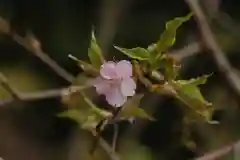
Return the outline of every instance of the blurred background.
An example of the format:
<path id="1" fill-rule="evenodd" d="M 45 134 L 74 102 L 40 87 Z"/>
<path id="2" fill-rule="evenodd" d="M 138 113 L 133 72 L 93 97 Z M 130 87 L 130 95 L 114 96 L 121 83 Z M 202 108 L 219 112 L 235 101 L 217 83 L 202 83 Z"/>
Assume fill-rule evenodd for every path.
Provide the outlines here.
<path id="1" fill-rule="evenodd" d="M 91 36 L 92 26 L 96 31 L 96 35 L 105 56 L 109 59 L 120 59 L 125 57 L 113 48 L 113 44 L 128 48 L 139 46 L 146 47 L 157 40 L 165 27 L 165 22 L 179 16 L 183 16 L 191 12 L 183 0 L 74 0 L 0 0 L 0 15 L 11 23 L 12 30 L 23 36 L 29 28 L 41 42 L 43 50 L 61 66 L 74 75 L 78 75 L 80 71 L 74 62 L 67 57 L 69 53 L 83 60 L 87 60 L 87 51 Z M 212 119 L 220 121 L 220 125 L 198 124 L 188 127 L 187 138 L 185 134 L 185 127 L 182 122 L 183 114 L 180 108 L 183 104 L 170 97 L 152 94 L 146 97 L 142 106 L 147 112 L 152 114 L 158 120 L 154 122 L 138 120 L 134 126 L 124 122 L 120 124 L 120 131 L 117 146 L 117 150 L 123 160 L 188 160 L 202 155 L 206 152 L 215 150 L 240 139 L 240 116 L 239 107 L 240 101 L 219 72 L 212 57 L 206 52 L 202 51 L 197 54 L 182 59 L 181 77 L 185 79 L 215 72 L 209 80 L 201 89 L 207 100 L 213 103 L 216 108 Z M 0 108 L 0 156 L 7 160 L 88 160 L 92 159 L 107 160 L 108 156 L 100 147 L 93 158 L 88 153 L 93 138 L 89 133 L 78 128 L 77 124 L 69 120 L 57 118 L 56 114 L 66 109 L 61 103 L 59 99 L 46 99 L 46 100 L 26 102 L 17 102 Z M 70 84 L 57 75 L 35 56 L 6 35 L 0 35 L 0 71 L 8 77 L 10 83 L 22 92 L 41 91 L 63 87 L 67 87 Z M 201 6 L 211 21 L 211 27 L 217 39 L 227 58 L 236 69 L 240 68 L 239 61 L 240 29 L 240 2 L 236 0 L 201 0 Z M 193 19 L 186 23 L 178 30 L 176 44 L 172 49 L 177 50 L 202 40 L 196 23 Z M 104 138 L 110 142 L 114 130 L 110 126 L 104 133 Z M 0 99 L 3 100 L 11 96 L 0 86 Z M 221 159 L 232 159 L 231 152 Z M 181 138 L 186 137 L 185 141 Z"/>

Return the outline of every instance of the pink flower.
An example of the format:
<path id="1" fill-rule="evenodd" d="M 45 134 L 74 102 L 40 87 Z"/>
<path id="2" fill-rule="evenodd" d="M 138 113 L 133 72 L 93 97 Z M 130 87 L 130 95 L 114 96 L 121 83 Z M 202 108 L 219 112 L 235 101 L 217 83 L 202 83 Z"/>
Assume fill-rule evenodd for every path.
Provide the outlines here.
<path id="1" fill-rule="evenodd" d="M 132 66 L 130 62 L 125 60 L 122 60 L 117 63 L 110 61 L 107 62 L 102 65 L 100 71 L 100 76 L 94 80 L 93 86 L 96 88 L 97 93 L 101 95 L 105 95 L 106 99 L 109 104 L 113 106 L 118 107 L 122 106 L 126 101 L 128 96 L 133 96 L 135 93 L 136 88 L 136 84 L 132 77 Z"/>

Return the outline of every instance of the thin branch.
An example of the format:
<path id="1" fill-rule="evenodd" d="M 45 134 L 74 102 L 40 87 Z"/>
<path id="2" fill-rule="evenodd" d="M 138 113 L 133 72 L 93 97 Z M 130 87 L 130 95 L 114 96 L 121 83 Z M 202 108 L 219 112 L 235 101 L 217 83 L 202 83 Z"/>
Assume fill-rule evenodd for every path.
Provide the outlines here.
<path id="1" fill-rule="evenodd" d="M 102 138 L 100 138 L 99 142 L 101 146 L 101 147 L 105 149 L 105 152 L 106 150 L 108 154 L 112 160 L 120 160 L 119 156 L 116 154 L 114 150 L 112 150 L 112 149 L 106 141 Z"/>
<path id="2" fill-rule="evenodd" d="M 113 137 L 112 146 L 113 150 L 116 151 L 116 145 L 118 137 L 119 129 L 119 128 L 118 124 L 114 123 L 116 124 L 113 124 L 114 129 L 114 133 Z"/>
<path id="3" fill-rule="evenodd" d="M 44 91 L 35 92 L 23 93 L 19 93 L 19 91 L 15 89 L 15 92 L 18 94 L 19 98 L 17 98 L 21 101 L 26 101 L 26 102 L 39 100 L 55 98 L 59 97 L 64 96 L 65 93 L 73 92 L 68 89 L 70 88 L 63 88 L 61 89 L 55 89 Z M 7 105 L 12 103 L 15 102 L 15 98 L 8 98 L 10 99 L 5 99 L 7 100 L 0 101 L 0 106 L 7 106 Z M 73 87 L 69 87 L 74 89 L 74 91 L 80 91 L 86 88 L 85 86 L 71 86 Z M 11 88 L 11 85 L 10 86 Z"/>
<path id="4" fill-rule="evenodd" d="M 212 55 L 217 65 L 219 70 L 229 83 L 231 87 L 232 90 L 236 93 L 239 98 L 240 96 L 240 79 L 238 75 L 236 74 L 235 69 L 232 68 L 232 67 L 224 55 L 226 54 L 222 51 L 222 50 L 217 43 L 213 34 L 209 26 L 202 10 L 199 5 L 199 1 L 197 0 L 185 0 L 186 2 L 194 13 L 195 16 L 197 20 L 205 44 L 211 52 Z"/>
<path id="5" fill-rule="evenodd" d="M 109 156 L 112 160 L 120 160 L 120 158 L 116 153 L 104 139 L 100 137 L 99 142 L 99 143 L 104 150 L 107 151 L 107 152 Z M 98 134 L 96 132 L 92 131 L 92 133 L 94 136 L 98 136 Z"/>
<path id="6" fill-rule="evenodd" d="M 218 159 L 227 154 L 231 152 L 233 152 L 233 154 L 235 154 L 235 150 L 239 149 L 240 143 L 240 141 L 237 141 L 236 143 L 229 145 L 226 146 L 222 148 L 216 150 L 212 152 L 206 154 L 201 157 L 194 159 L 197 160 L 214 160 Z"/>
<path id="7" fill-rule="evenodd" d="M 179 62 L 182 61 L 187 58 L 195 55 L 200 53 L 202 50 L 201 43 L 199 42 L 192 42 L 181 49 L 170 51 L 172 52 L 168 53 L 169 56 L 173 58 L 177 61 Z"/>
<path id="8" fill-rule="evenodd" d="M 27 38 L 22 37 L 15 33 L 12 35 L 13 40 L 18 43 L 18 44 L 22 46 L 29 51 L 31 51 L 36 56 L 40 59 L 46 64 L 55 72 L 61 77 L 67 81 L 71 83 L 74 79 L 75 78 L 64 69 L 58 65 L 55 61 L 50 58 L 47 53 L 44 53 L 41 48 L 40 42 L 34 36 L 34 35 L 29 33 L 26 37 Z"/>
<path id="9" fill-rule="evenodd" d="M 87 87 L 76 86 L 72 86 L 71 89 L 67 88 L 60 89 L 56 89 L 44 91 L 29 93 L 25 93 L 17 94 L 21 95 L 21 96 L 20 100 L 26 102 L 37 100 L 41 100 L 45 99 L 61 97 L 62 96 L 66 93 L 73 92 L 80 91 L 86 88 Z M 112 160 L 120 160 L 120 158 L 118 156 L 105 140 L 100 137 L 99 143 L 101 146 L 107 153 Z M 15 102 L 16 99 L 12 98 L 5 100 L 0 102 L 0 106 L 4 106 L 9 104 Z M 93 136 L 96 136 L 96 133 L 92 132 Z"/>
<path id="10" fill-rule="evenodd" d="M 75 92 L 76 91 L 80 91 L 86 88 L 86 87 L 73 86 L 70 90 L 69 89 L 69 88 L 58 89 L 45 91 L 38 92 L 32 93 L 23 93 L 19 94 L 19 92 L 16 92 L 21 96 L 20 100 L 26 102 L 37 100 L 41 100 L 45 99 L 61 97 L 62 96 L 66 93 L 70 93 L 68 92 L 71 91 Z M 115 153 L 109 145 L 104 139 L 100 138 L 99 143 L 101 146 L 107 153 L 112 160 L 120 160 L 120 159 L 117 154 L 118 153 Z M 15 102 L 16 99 L 12 98 L 0 102 L 0 106 L 4 106 L 9 104 Z M 97 135 L 93 132 L 91 133 L 95 136 Z M 10 88 L 12 88 L 11 86 Z"/>
<path id="11" fill-rule="evenodd" d="M 199 5 L 199 1 L 197 0 L 185 0 L 186 2 L 189 6 L 192 11 L 193 11 L 199 26 L 205 44 L 211 52 L 212 55 L 217 65 L 219 70 L 230 84 L 232 90 L 235 92 L 238 97 L 240 97 L 240 79 L 237 73 L 233 67 L 232 69 L 232 67 L 224 55 L 225 55 L 217 43 L 213 34 L 208 24 L 205 16 L 200 6 Z M 233 145 L 227 146 L 208 154 L 207 154 L 202 157 L 196 159 L 198 160 L 212 160 L 217 159 L 226 154 L 232 151 L 235 147 L 240 145 L 239 141 Z"/>
<path id="12" fill-rule="evenodd" d="M 36 39 L 33 34 L 29 34 L 24 38 L 15 33 L 4 32 L 12 37 L 12 39 L 22 46 L 27 50 L 32 52 L 36 56 L 46 64 L 57 74 L 64 79 L 70 83 L 72 83 L 74 79 L 74 76 L 73 76 L 60 66 L 45 53 L 42 51 L 40 42 Z M 16 101 L 16 100 L 27 101 L 37 100 L 56 97 L 59 97 L 66 93 L 68 89 L 62 89 L 45 91 L 41 92 L 31 93 L 21 93 L 16 89 L 9 84 L 7 79 L 3 76 L 0 76 L 0 80 L 4 88 L 10 92 L 13 96 L 13 98 L 1 101 L 0 105 L 6 105 Z M 99 142 L 101 146 L 106 152 L 112 160 L 120 160 L 119 156 L 112 149 L 109 145 L 104 139 L 100 138 Z M 95 136 L 96 136 L 94 132 L 91 133 Z M 81 89 L 83 88 L 79 88 L 77 89 Z"/>
<path id="13" fill-rule="evenodd" d="M 32 52 L 45 63 L 54 71 L 60 76 L 69 82 L 73 81 L 74 77 L 66 71 L 61 67 L 45 53 L 41 50 L 40 42 L 31 34 L 30 34 L 25 38 L 22 37 L 16 34 L 12 34 L 12 37 L 15 41 L 26 49 Z M 63 93 L 67 91 L 67 89 L 58 89 L 56 90 L 52 90 L 40 92 L 20 94 L 21 96 L 21 100 L 26 101 L 38 100 L 43 99 L 50 98 L 59 97 L 63 95 Z M 184 60 L 183 59 L 196 54 L 200 52 L 201 48 L 200 43 L 196 42 L 192 43 L 182 49 L 175 51 L 171 52 L 170 55 L 178 61 Z M 116 153 L 114 151 L 108 144 L 108 143 L 101 138 L 100 140 L 100 144 L 102 147 L 108 154 L 112 160 L 118 160 L 120 159 Z M 0 102 L 0 105 L 6 105 L 16 100 L 14 99 L 10 99 Z M 5 87 L 10 93 L 17 93 L 16 90 L 12 92 L 13 90 L 11 87 L 7 89 L 7 87 Z M 12 94 L 15 98 L 19 97 L 19 94 Z M 3 85 L 8 84 L 6 80 Z M 117 137 L 115 131 L 114 137 Z M 92 134 L 95 135 L 94 131 Z M 117 140 L 114 140 L 114 144 L 115 142 Z M 11 85 L 7 85 L 8 87 Z"/>
<path id="14" fill-rule="evenodd" d="M 11 86 L 7 78 L 1 73 L 0 74 L 0 82 L 3 87 L 11 94 L 13 98 L 17 99 L 21 99 L 21 96 L 18 91 L 15 87 Z"/>
<path id="15" fill-rule="evenodd" d="M 57 89 L 45 91 L 29 93 L 20 93 L 17 89 L 13 89 L 13 88 L 8 82 L 6 79 L 1 79 L 2 78 L 0 75 L 0 79 L 2 83 L 6 88 L 9 92 L 20 97 L 19 100 L 26 102 L 37 100 L 41 100 L 45 99 L 61 97 L 62 96 L 66 93 L 80 91 L 84 89 L 89 86 L 82 86 L 84 87 L 78 86 L 73 86 L 69 88 Z M 118 153 L 115 153 L 109 145 L 104 139 L 100 138 L 99 143 L 101 146 L 106 152 L 112 160 L 120 160 L 120 159 L 117 154 Z M 5 106 L 16 101 L 17 99 L 13 97 L 13 98 L 8 99 L 0 102 L 0 106 Z M 95 136 L 97 135 L 93 132 L 91 133 Z M 20 95 L 22 96 L 19 96 Z"/>

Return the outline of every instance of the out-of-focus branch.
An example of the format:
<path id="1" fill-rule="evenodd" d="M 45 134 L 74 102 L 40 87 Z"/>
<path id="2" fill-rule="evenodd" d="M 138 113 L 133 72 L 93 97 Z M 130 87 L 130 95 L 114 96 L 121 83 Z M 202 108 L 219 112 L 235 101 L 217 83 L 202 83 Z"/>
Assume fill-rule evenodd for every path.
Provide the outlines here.
<path id="1" fill-rule="evenodd" d="M 213 57 L 217 65 L 219 70 L 228 82 L 230 85 L 233 92 L 239 97 L 240 97 L 240 79 L 236 71 L 230 64 L 226 58 L 224 53 L 218 45 L 212 32 L 209 26 L 205 16 L 200 6 L 199 5 L 199 1 L 197 0 L 185 0 L 194 14 L 198 23 L 200 31 L 201 31 L 203 40 L 208 49 L 210 50 Z M 217 159 L 233 150 L 236 147 L 240 148 L 239 147 L 240 142 L 239 141 L 231 145 L 227 146 L 208 154 L 207 154 L 202 157 L 196 159 L 198 160 L 213 160 Z"/>
<path id="2" fill-rule="evenodd" d="M 211 52 L 210 52 L 212 55 L 217 65 L 219 70 L 229 83 L 231 87 L 231 88 L 240 98 L 240 79 L 238 75 L 236 73 L 234 68 L 232 68 L 232 67 L 228 61 L 225 56 L 225 54 L 222 50 L 218 45 L 212 32 L 208 24 L 205 16 L 199 5 L 199 1 L 197 0 L 185 0 L 186 2 L 194 13 L 195 16 L 199 26 L 200 31 L 201 31 L 204 42 L 207 47 Z"/>
<path id="3" fill-rule="evenodd" d="M 206 154 L 201 157 L 194 159 L 197 160 L 216 160 L 229 153 L 233 151 L 234 153 L 235 148 L 239 148 L 240 144 L 240 141 L 237 141 L 235 144 L 226 146 L 222 148 L 216 150 L 212 152 Z"/>
<path id="4" fill-rule="evenodd" d="M 99 143 L 101 146 L 108 154 L 111 159 L 112 160 L 120 160 L 120 158 L 116 153 L 111 147 L 104 139 L 100 137 L 99 142 Z M 92 131 L 92 133 L 96 138 L 98 135 L 96 132 Z"/>
<path id="5" fill-rule="evenodd" d="M 75 91 L 80 91 L 86 88 L 87 87 L 77 86 L 73 86 L 69 88 L 54 89 L 45 91 L 34 92 L 24 93 L 19 93 L 19 91 L 15 89 L 14 91 L 15 95 L 17 93 L 19 98 L 18 99 L 18 100 L 26 102 L 39 100 L 55 98 L 62 97 L 66 93 L 72 92 L 72 90 Z M 0 101 L 0 105 L 1 107 L 6 106 L 9 104 L 13 103 L 15 100 L 15 98 L 11 98 L 4 100 Z M 7 85 L 11 86 L 10 84 Z M 5 87 L 4 87 L 5 89 L 7 88 Z"/>
<path id="6" fill-rule="evenodd" d="M 169 56 L 173 58 L 177 61 L 179 62 L 185 59 L 186 58 L 193 56 L 200 53 L 202 50 L 201 43 L 199 42 L 192 42 L 181 49 L 170 51 L 172 52 L 168 53 Z"/>
<path id="7" fill-rule="evenodd" d="M 9 23 L 7 23 L 7 21 L 0 17 L 0 32 L 11 36 L 13 39 L 15 41 L 29 51 L 33 53 L 46 64 L 57 74 L 64 79 L 70 83 L 74 80 L 74 77 L 64 69 L 60 66 L 45 53 L 42 51 L 40 42 L 36 39 L 33 34 L 29 33 L 26 37 L 22 37 L 15 33 L 11 33 L 9 27 Z M 66 89 L 50 90 L 41 92 L 33 93 L 21 93 L 16 89 L 10 85 L 7 79 L 2 75 L 1 77 L 0 75 L 0 81 L 2 85 L 13 97 L 12 99 L 4 100 L 0 102 L 1 107 L 2 106 L 14 102 L 17 100 L 25 101 L 26 102 L 34 100 L 37 100 L 49 98 L 60 97 L 70 89 Z M 113 151 L 111 147 L 104 139 L 100 138 L 99 145 L 104 149 L 111 159 L 112 160 L 120 160 L 119 156 Z M 76 91 L 76 89 L 78 90 L 82 90 L 83 88 L 79 87 L 81 88 L 70 88 Z M 93 136 L 97 136 L 95 132 L 92 132 Z M 2 25 L 8 26 L 6 27 L 2 27 Z"/>
<path id="8" fill-rule="evenodd" d="M 207 11 L 209 16 L 214 17 L 219 14 L 220 10 L 220 8 L 221 0 L 202 0 L 202 2 Z"/>
<path id="9" fill-rule="evenodd" d="M 76 92 L 74 91 L 80 91 L 86 88 L 87 87 L 74 86 L 69 90 L 69 88 L 58 89 L 45 91 L 38 92 L 32 93 L 21 93 L 15 89 L 14 92 L 17 91 L 18 95 L 20 95 L 19 98 L 20 96 L 19 100 L 26 102 L 37 100 L 41 100 L 45 99 L 61 97 L 62 96 L 66 93 L 69 93 L 69 91 Z M 100 138 L 100 139 L 99 143 L 104 150 L 108 153 L 109 157 L 113 160 L 120 160 L 118 156 L 110 146 L 104 139 Z M 0 105 L 1 107 L 11 103 L 15 102 L 16 99 L 12 98 L 0 102 Z M 96 133 L 94 132 L 91 133 L 95 136 L 96 136 Z M 11 86 L 9 83 L 8 82 L 8 86 Z M 12 92 L 13 91 L 9 92 L 12 93 Z M 9 87 L 11 88 L 13 87 Z"/>
<path id="10" fill-rule="evenodd" d="M 66 93 L 69 93 L 69 91 L 73 92 L 80 91 L 86 88 L 86 87 L 77 86 L 73 86 L 69 89 L 70 88 L 57 89 L 44 91 L 32 93 L 21 93 L 15 89 L 13 91 L 12 89 L 11 85 L 7 82 L 7 85 L 2 86 L 7 89 L 7 88 L 11 88 L 7 90 L 11 93 L 17 94 L 19 96 L 19 100 L 22 101 L 27 102 L 36 100 L 40 100 L 52 98 L 57 98 L 62 96 Z M 100 138 L 100 139 L 99 143 L 104 150 L 108 153 L 109 157 L 113 160 L 120 160 L 118 156 L 110 146 L 104 139 Z M 11 98 L 0 102 L 0 105 L 1 107 L 14 102 L 18 99 Z M 95 136 L 96 136 L 96 133 L 94 132 L 91 133 Z M 1 77 L 0 75 L 0 79 L 1 81 Z"/>
<path id="11" fill-rule="evenodd" d="M 7 78 L 1 73 L 0 74 L 0 82 L 3 87 L 11 94 L 13 98 L 17 99 L 21 99 L 21 96 L 18 91 L 15 87 L 11 86 Z"/>
<path id="12" fill-rule="evenodd" d="M 106 55 L 108 54 L 109 47 L 110 47 L 116 33 L 117 27 L 119 22 L 121 22 L 122 17 L 128 13 L 128 8 L 135 2 L 133 1 L 125 1 L 111 0 L 113 1 L 106 0 L 102 0 L 102 7 L 100 10 L 100 18 L 99 25 L 100 23 L 99 32 L 99 38 L 98 40 L 100 44 L 103 54 Z"/>
<path id="13" fill-rule="evenodd" d="M 33 34 L 29 33 L 28 34 L 26 37 L 22 37 L 15 33 L 14 33 L 12 34 L 11 34 L 14 41 L 18 43 L 18 44 L 22 46 L 26 49 L 31 52 L 40 59 L 46 64 L 55 72 L 61 77 L 66 80 L 66 81 L 71 82 L 74 80 L 74 77 L 64 69 L 61 67 L 45 53 L 42 51 L 40 42 L 37 39 Z"/>

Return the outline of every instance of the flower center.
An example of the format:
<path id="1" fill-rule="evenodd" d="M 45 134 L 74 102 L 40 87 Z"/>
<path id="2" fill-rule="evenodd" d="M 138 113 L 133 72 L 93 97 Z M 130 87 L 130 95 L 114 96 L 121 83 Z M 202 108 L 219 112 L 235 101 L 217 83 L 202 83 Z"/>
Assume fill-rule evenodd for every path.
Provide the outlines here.
<path id="1" fill-rule="evenodd" d="M 117 87 L 121 85 L 122 78 L 119 78 L 115 79 L 109 80 L 109 83 L 111 87 Z"/>

